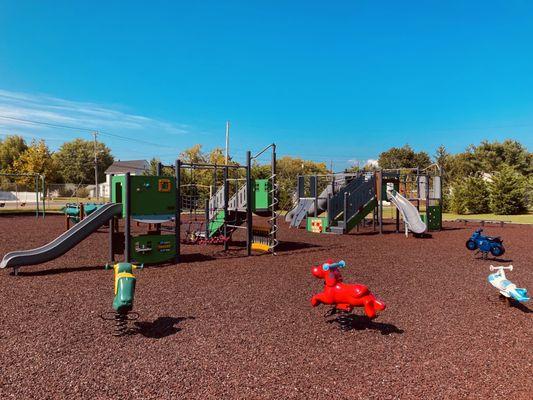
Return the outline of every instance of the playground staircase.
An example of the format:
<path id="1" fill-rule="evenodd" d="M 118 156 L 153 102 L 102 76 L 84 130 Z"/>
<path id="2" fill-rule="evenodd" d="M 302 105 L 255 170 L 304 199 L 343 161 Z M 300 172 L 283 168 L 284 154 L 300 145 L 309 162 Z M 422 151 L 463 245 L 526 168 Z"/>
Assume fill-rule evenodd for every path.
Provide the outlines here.
<path id="1" fill-rule="evenodd" d="M 374 175 L 362 175 L 351 182 L 334 196 L 329 200 L 328 213 L 330 232 L 338 234 L 342 234 L 347 233 L 363 220 L 376 206 L 377 202 L 375 188 L 375 179 Z"/>
<path id="2" fill-rule="evenodd" d="M 219 188 L 209 201 L 209 236 L 211 237 L 222 232 L 224 221 L 230 222 L 231 225 L 241 225 L 245 220 L 247 189 L 246 185 L 243 185 L 228 200 L 227 215 L 225 215 L 224 206 L 225 189 L 224 186 Z M 237 228 L 228 228 L 226 234 L 232 233 Z"/>

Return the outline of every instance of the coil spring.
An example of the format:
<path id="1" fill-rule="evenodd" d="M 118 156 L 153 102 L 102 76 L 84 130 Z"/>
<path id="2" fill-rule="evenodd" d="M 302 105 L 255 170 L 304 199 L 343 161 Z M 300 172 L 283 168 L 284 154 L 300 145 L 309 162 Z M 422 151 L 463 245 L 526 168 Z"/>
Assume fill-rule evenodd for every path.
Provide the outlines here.
<path id="1" fill-rule="evenodd" d="M 273 254 L 275 254 L 275 249 L 279 242 L 276 237 L 276 234 L 279 228 L 277 224 L 277 220 L 278 214 L 276 210 L 276 207 L 279 202 L 279 200 L 276 195 L 279 187 L 275 182 L 276 174 L 275 174 L 270 177 L 272 184 L 272 188 L 270 192 L 272 199 L 271 206 L 272 216 L 268 219 L 268 223 L 270 226 L 270 230 L 269 234 L 270 238 L 269 243 L 269 251 Z"/>
<path id="2" fill-rule="evenodd" d="M 114 336 L 122 336 L 126 334 L 128 330 L 128 317 L 127 313 L 115 313 L 115 314 L 114 318 L 115 322 Z"/>

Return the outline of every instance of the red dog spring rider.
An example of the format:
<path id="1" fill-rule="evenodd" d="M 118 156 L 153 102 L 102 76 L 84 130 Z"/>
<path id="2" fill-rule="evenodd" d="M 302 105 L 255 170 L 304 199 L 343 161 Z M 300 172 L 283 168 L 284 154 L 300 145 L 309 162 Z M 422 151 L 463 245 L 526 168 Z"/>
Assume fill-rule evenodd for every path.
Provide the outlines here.
<path id="1" fill-rule="evenodd" d="M 371 319 L 376 317 L 377 312 L 385 309 L 386 305 L 381 301 L 375 298 L 366 286 L 359 284 L 343 284 L 340 269 L 345 267 L 345 261 L 340 261 L 334 264 L 331 259 L 327 262 L 321 265 L 312 267 L 312 274 L 317 278 L 324 279 L 325 284 L 323 292 L 315 295 L 311 298 L 311 304 L 314 307 L 320 304 L 334 305 L 333 312 L 337 311 L 350 312 L 356 307 L 364 307 L 365 314 Z"/>

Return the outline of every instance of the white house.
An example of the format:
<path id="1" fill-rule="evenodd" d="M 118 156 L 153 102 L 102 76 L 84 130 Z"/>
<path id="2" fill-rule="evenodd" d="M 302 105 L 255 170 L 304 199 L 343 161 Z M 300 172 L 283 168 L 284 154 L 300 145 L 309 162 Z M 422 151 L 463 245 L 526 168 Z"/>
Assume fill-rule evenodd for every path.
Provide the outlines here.
<path id="1" fill-rule="evenodd" d="M 144 160 L 131 160 L 127 161 L 117 160 L 105 171 L 106 178 L 106 182 L 98 185 L 99 193 L 99 197 L 109 198 L 109 191 L 111 175 L 117 175 L 124 174 L 129 172 L 132 175 L 142 175 L 145 171 L 149 170 L 149 165 L 148 161 Z M 94 184 L 90 190 L 90 197 L 95 197 Z"/>

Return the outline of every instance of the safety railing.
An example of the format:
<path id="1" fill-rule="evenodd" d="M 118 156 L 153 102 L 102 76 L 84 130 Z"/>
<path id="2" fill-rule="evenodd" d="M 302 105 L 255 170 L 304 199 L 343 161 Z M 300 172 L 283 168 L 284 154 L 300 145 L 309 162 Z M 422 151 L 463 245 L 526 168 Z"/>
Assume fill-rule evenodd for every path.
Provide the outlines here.
<path id="1" fill-rule="evenodd" d="M 330 226 L 333 221 L 342 219 L 345 223 L 351 219 L 356 214 L 375 196 L 375 179 L 374 175 L 364 175 L 351 182 L 336 195 L 329 200 L 328 209 L 328 221 Z"/>

